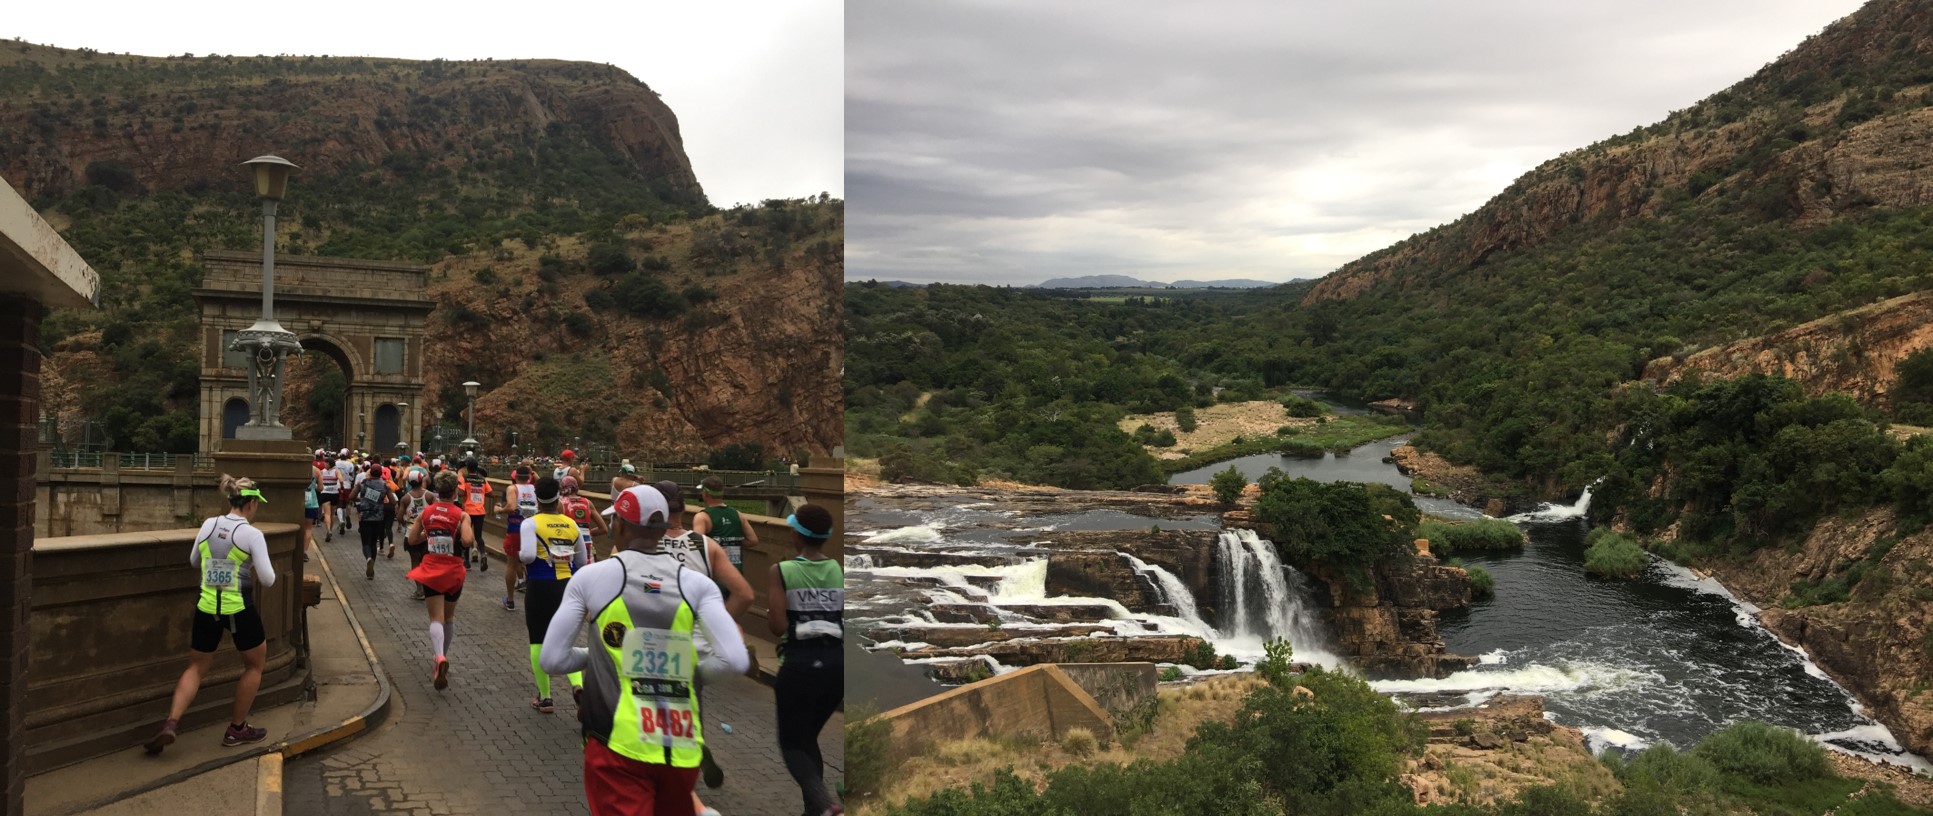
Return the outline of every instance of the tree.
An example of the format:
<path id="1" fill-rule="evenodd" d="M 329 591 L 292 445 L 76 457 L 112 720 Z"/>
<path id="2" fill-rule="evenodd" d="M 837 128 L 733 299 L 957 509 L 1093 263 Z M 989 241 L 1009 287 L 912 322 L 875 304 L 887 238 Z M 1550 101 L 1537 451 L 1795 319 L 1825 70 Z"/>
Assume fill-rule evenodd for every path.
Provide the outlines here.
<path id="1" fill-rule="evenodd" d="M 1418 514 L 1408 497 L 1387 488 L 1372 492 L 1367 485 L 1349 482 L 1324 483 L 1305 478 L 1275 480 L 1256 503 L 1256 518 L 1273 526 L 1275 541 L 1306 560 L 1341 567 L 1371 564 L 1390 552 L 1407 552 L 1403 546 L 1415 525 Z"/>
<path id="2" fill-rule="evenodd" d="M 1211 487 L 1218 501 L 1225 506 L 1232 506 L 1236 504 L 1241 494 L 1248 484 L 1246 477 L 1236 466 L 1232 465 L 1211 477 Z"/>
<path id="3" fill-rule="evenodd" d="M 1196 415 L 1192 407 L 1184 406 L 1176 410 L 1175 415 L 1178 429 L 1184 433 L 1190 433 L 1196 430 L 1198 426 Z"/>

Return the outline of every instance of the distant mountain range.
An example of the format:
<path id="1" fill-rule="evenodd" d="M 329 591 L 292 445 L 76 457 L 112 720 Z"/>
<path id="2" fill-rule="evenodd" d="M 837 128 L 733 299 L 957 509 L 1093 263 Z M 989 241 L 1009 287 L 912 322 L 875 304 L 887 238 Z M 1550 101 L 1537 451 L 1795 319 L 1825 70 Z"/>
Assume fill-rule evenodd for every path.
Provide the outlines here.
<path id="1" fill-rule="evenodd" d="M 1279 282 L 1247 279 L 1236 279 L 1205 281 L 1183 280 L 1168 283 L 1144 280 L 1122 275 L 1094 275 L 1078 277 L 1050 279 L 1033 288 L 1085 289 L 1092 288 L 1180 288 L 1184 289 L 1207 288 L 1255 288 L 1277 286 Z"/>

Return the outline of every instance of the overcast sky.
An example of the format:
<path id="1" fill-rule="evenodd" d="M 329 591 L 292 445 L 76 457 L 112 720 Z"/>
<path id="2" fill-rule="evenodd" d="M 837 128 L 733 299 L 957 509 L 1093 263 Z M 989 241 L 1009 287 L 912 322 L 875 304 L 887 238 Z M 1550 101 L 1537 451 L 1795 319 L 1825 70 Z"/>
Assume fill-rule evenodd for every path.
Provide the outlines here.
<path id="1" fill-rule="evenodd" d="M 848 278 L 1029 284 L 1053 277 L 1121 273 L 1156 280 L 1309 277 L 1473 210 L 1543 160 L 1664 117 L 1745 77 L 1861 4 L 1855 0 L 1628 0 L 1614 3 L 1543 0 L 1353 0 L 1349 2 L 945 2 L 854 0 L 846 7 Z"/>
<path id="2" fill-rule="evenodd" d="M 6 3 L 0 35 L 50 45 L 149 55 L 194 54 L 360 55 L 419 59 L 552 58 L 615 64 L 650 85 L 675 112 L 696 175 L 714 205 L 831 193 L 843 197 L 842 6 L 837 0 L 732 0 L 712 3 L 561 0 L 538 2 L 412 2 L 408 0 L 332 0 L 308 3 L 195 0 L 188 2 L 20 1 Z"/>

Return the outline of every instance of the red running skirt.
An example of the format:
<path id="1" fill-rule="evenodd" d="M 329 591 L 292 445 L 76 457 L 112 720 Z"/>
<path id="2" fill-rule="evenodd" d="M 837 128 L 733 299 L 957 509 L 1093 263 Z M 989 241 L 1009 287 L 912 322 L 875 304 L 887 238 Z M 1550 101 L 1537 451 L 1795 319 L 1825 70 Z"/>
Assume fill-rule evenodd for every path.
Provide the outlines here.
<path id="1" fill-rule="evenodd" d="M 468 571 L 462 558 L 450 555 L 429 554 L 423 558 L 422 562 L 406 575 L 409 579 L 423 585 L 433 592 L 445 593 L 462 588 Z"/>

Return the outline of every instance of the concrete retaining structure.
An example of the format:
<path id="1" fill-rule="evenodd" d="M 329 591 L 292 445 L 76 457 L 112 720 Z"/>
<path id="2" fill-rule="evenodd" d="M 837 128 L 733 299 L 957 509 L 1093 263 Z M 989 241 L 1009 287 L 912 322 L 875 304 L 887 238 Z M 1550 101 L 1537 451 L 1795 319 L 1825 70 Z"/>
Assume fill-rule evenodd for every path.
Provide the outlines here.
<path id="1" fill-rule="evenodd" d="M 1158 674 L 1156 664 L 1137 662 L 1133 663 L 1063 663 L 1055 665 L 1094 699 L 1100 706 L 1111 714 L 1118 715 L 1154 700 L 1157 694 Z"/>
<path id="2" fill-rule="evenodd" d="M 892 751 L 894 756 L 907 757 L 925 754 L 934 744 L 973 738 L 1030 736 L 1058 740 L 1072 728 L 1086 728 L 1103 744 L 1113 741 L 1114 733 L 1111 715 L 1057 664 L 1036 665 L 960 687 L 880 715 L 891 724 Z"/>
<path id="3" fill-rule="evenodd" d="M 119 467 L 118 456 L 103 456 L 100 468 L 52 468 L 50 456 L 43 449 L 37 466 L 35 537 L 79 536 L 176 528 L 225 512 L 227 504 L 216 488 L 219 474 L 211 469 L 196 470 L 192 455 L 176 455 L 171 469 L 128 469 Z"/>
<path id="4" fill-rule="evenodd" d="M 191 621 L 198 590 L 198 574 L 187 560 L 197 528 L 39 539 L 34 542 L 32 607 L 26 701 L 27 767 L 32 774 L 116 750 L 124 750 L 149 737 L 167 713 L 173 689 L 187 661 Z M 262 523 L 278 582 L 255 597 L 268 635 L 266 665 L 256 707 L 263 708 L 302 697 L 310 674 L 297 658 L 302 626 L 300 529 L 291 523 Z M 238 653 L 225 641 L 182 725 L 183 730 L 227 718 L 242 666 Z"/>

